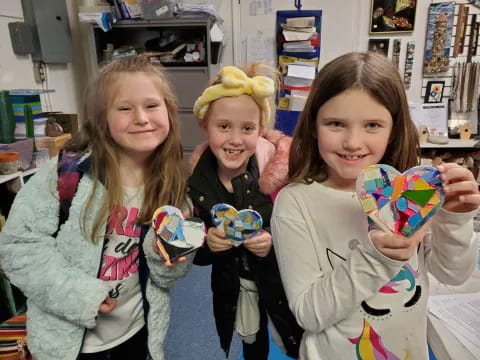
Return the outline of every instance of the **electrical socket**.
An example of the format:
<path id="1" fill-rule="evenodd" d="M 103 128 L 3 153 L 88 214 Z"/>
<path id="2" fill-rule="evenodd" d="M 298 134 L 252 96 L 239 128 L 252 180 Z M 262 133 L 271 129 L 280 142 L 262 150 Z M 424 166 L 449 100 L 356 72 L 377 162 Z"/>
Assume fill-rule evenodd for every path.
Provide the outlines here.
<path id="1" fill-rule="evenodd" d="M 41 81 L 44 82 L 46 81 L 45 74 L 45 65 L 44 63 L 40 63 L 39 72 Z"/>
<path id="2" fill-rule="evenodd" d="M 40 62 L 34 62 L 33 69 L 33 73 L 35 82 L 37 83 L 41 83 L 45 82 L 45 73 L 44 64 L 43 64 Z"/>

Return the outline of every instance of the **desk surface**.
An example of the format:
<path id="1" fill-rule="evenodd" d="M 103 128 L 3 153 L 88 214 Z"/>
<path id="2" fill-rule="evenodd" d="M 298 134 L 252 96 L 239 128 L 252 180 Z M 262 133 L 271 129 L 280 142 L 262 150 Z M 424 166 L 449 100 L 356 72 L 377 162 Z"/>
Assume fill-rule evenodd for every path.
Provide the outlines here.
<path id="1" fill-rule="evenodd" d="M 423 149 L 431 148 L 434 149 L 439 149 L 446 148 L 444 149 L 453 148 L 476 148 L 478 147 L 480 151 L 480 140 L 478 139 L 463 140 L 457 139 L 449 139 L 449 143 L 441 145 L 437 144 L 428 143 L 422 144 L 419 146 Z"/>

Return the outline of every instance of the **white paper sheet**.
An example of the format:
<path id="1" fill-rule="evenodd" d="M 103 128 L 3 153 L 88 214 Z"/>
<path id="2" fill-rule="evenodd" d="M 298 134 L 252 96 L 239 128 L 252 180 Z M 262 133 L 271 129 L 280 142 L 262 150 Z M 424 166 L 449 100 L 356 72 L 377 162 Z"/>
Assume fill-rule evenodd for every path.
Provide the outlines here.
<path id="1" fill-rule="evenodd" d="M 427 126 L 428 130 L 431 135 L 448 135 L 447 112 L 447 103 L 431 103 L 425 104 L 413 103 L 409 103 L 409 108 L 411 117 L 413 121 L 417 127 L 423 125 Z"/>
<path id="2" fill-rule="evenodd" d="M 271 0 L 251 0 L 249 4 L 249 15 L 252 16 L 268 15 L 273 13 L 272 2 Z"/>
<path id="3" fill-rule="evenodd" d="M 247 42 L 247 63 L 250 63 L 258 61 L 274 64 L 275 44 L 274 38 L 265 36 L 262 34 L 257 34 L 255 35 L 248 35 Z"/>
<path id="4" fill-rule="evenodd" d="M 429 300 L 429 312 L 443 321 L 451 333 L 473 354 L 475 358 L 480 359 L 480 292 L 478 293 L 465 294 L 443 295 L 431 296 Z"/>
<path id="5" fill-rule="evenodd" d="M 301 65 L 288 64 L 288 68 L 287 75 L 288 76 L 307 79 L 312 80 L 315 78 L 315 69 L 314 67 Z"/>

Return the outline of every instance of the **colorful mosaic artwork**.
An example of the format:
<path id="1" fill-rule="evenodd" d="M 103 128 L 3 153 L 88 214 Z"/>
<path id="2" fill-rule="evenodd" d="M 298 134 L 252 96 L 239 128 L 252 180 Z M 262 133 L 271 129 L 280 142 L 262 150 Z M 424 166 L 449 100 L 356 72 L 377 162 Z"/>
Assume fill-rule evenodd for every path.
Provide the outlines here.
<path id="1" fill-rule="evenodd" d="M 187 254 L 202 246 L 205 238 L 205 224 L 198 218 L 192 218 L 184 219 L 181 211 L 177 208 L 172 206 L 167 205 L 159 208 L 155 211 L 152 220 L 152 227 L 154 228 L 157 240 L 157 245 L 164 256 L 171 260 Z"/>
<path id="2" fill-rule="evenodd" d="M 438 170 L 429 166 L 420 166 L 412 168 L 401 174 L 391 166 L 380 164 L 365 168 L 356 180 L 356 191 L 362 207 L 371 220 L 384 231 L 409 237 L 432 217 L 441 207 L 444 201 L 444 194 Z"/>
<path id="3" fill-rule="evenodd" d="M 254 236 L 259 233 L 262 228 L 263 222 L 261 215 L 257 211 L 246 209 L 240 211 L 227 204 L 221 203 L 213 206 L 211 212 L 212 220 L 216 227 L 220 227 L 225 231 L 226 237 L 231 240 L 234 246 L 238 246 L 242 244 L 243 241 Z"/>

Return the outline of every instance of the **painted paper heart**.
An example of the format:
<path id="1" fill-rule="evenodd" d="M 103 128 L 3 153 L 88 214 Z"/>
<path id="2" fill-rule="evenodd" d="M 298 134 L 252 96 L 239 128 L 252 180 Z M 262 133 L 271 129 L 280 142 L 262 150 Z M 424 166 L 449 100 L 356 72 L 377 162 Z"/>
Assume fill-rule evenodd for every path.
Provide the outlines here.
<path id="1" fill-rule="evenodd" d="M 217 228 L 220 227 L 225 231 L 226 237 L 231 240 L 234 246 L 238 246 L 242 244 L 243 241 L 254 236 L 260 232 L 262 228 L 263 222 L 261 215 L 255 210 L 246 209 L 238 211 L 232 205 L 221 203 L 213 206 L 211 210 L 212 221 Z"/>
<path id="2" fill-rule="evenodd" d="M 155 231 L 157 241 L 157 245 L 165 258 L 172 261 L 193 251 L 202 246 L 205 238 L 205 226 L 202 220 L 194 217 L 186 219 L 185 220 L 181 212 L 178 208 L 167 205 L 159 208 L 155 211 L 152 220 L 152 225 Z"/>
<path id="3" fill-rule="evenodd" d="M 402 174 L 389 165 L 377 164 L 363 169 L 356 182 L 356 191 L 361 205 L 371 220 L 377 224 L 384 231 L 409 237 L 431 218 L 441 207 L 444 201 L 444 194 L 438 170 L 429 166 L 420 166 L 409 169 Z"/>

